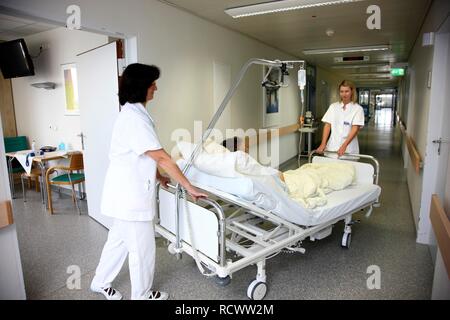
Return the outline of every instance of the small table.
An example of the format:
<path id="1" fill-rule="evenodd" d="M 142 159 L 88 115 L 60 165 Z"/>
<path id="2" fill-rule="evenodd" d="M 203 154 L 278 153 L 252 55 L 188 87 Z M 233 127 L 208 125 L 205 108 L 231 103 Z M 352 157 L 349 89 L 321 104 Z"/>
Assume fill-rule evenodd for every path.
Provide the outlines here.
<path id="1" fill-rule="evenodd" d="M 32 161 L 38 164 L 41 171 L 42 179 L 41 191 L 43 204 L 47 207 L 47 191 L 46 187 L 45 178 L 47 167 L 47 162 L 53 160 L 57 160 L 67 158 L 71 155 L 70 154 L 78 151 L 56 151 L 52 152 L 47 152 L 42 155 L 35 156 Z M 12 198 L 15 199 L 15 190 L 13 177 L 12 170 L 12 161 L 18 154 L 31 152 L 33 150 L 22 150 L 22 151 L 6 153 L 6 155 L 9 159 L 8 164 L 10 183 Z"/>
<path id="2" fill-rule="evenodd" d="M 301 151 L 302 136 L 305 132 L 308 136 L 307 135 L 308 142 L 308 155 L 309 155 L 311 151 L 312 141 L 312 134 L 316 132 L 318 130 L 318 126 L 309 127 L 305 126 L 304 126 L 299 129 L 298 130 L 300 134 L 298 149 L 298 164 L 300 167 L 300 160 L 302 156 Z"/>

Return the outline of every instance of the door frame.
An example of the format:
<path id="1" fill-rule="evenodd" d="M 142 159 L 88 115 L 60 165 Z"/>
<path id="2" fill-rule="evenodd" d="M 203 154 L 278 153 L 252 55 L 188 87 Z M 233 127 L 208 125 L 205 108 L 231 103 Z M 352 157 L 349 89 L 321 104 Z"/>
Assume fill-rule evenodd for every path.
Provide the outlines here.
<path id="1" fill-rule="evenodd" d="M 450 59 L 448 58 L 450 54 L 450 17 L 447 16 L 446 20 L 441 26 L 436 34 L 434 47 L 431 86 L 430 108 L 428 118 L 427 140 L 424 163 L 421 202 L 416 242 L 424 244 L 436 245 L 429 215 L 432 194 L 438 194 L 442 200 L 445 190 L 438 190 L 437 182 L 439 177 L 442 173 L 438 172 L 438 166 L 441 161 L 449 162 L 449 154 L 444 152 L 438 157 L 437 150 L 438 146 L 431 141 L 441 138 L 445 122 L 443 118 L 444 108 L 449 106 L 445 99 L 443 92 L 447 92 L 450 87 L 450 79 L 447 78 L 447 71 L 450 67 Z"/>
<path id="2" fill-rule="evenodd" d="M 96 171 L 92 160 L 94 155 L 100 159 L 104 159 L 108 164 L 109 142 L 107 149 L 95 150 L 89 149 L 88 143 L 85 147 L 85 171 L 89 170 L 86 174 L 90 172 L 91 177 L 87 176 L 86 179 L 92 181 L 90 185 L 86 185 L 86 189 L 88 208 L 88 215 L 93 219 L 108 229 L 112 224 L 112 218 L 103 215 L 100 211 L 101 193 L 97 192 L 104 182 L 104 176 L 91 174 Z M 120 76 L 125 66 L 137 60 L 137 37 L 130 37 L 132 38 L 116 40 L 100 46 L 78 54 L 76 59 L 87 54 L 94 54 L 94 56 L 99 54 L 97 50 L 108 50 L 104 52 L 114 53 L 116 57 L 117 70 L 116 77 Z M 85 135 L 86 126 L 90 124 L 93 119 L 91 114 L 87 117 L 83 110 L 82 105 L 80 108 L 80 131 Z M 120 110 L 119 100 L 117 99 L 118 108 L 116 113 L 110 117 L 106 116 L 102 121 L 102 125 L 104 129 L 109 131 L 113 126 L 116 117 Z M 123 58 L 117 56 L 118 51 L 117 42 L 121 40 L 124 42 L 123 49 L 125 57 Z M 96 142 L 92 131 L 90 131 L 91 137 L 87 137 Z M 96 190 L 91 196 L 89 190 Z M 112 92 L 116 95 L 118 87 Z M 114 48 L 105 48 L 114 44 Z M 83 87 L 80 82 L 79 89 L 80 91 Z M 89 162 L 86 158 L 89 152 Z M 108 139 L 112 139 L 110 133 Z M 90 163 L 93 167 L 88 167 Z M 81 91 L 80 92 L 80 100 L 81 98 Z M 108 137 L 105 134 L 105 139 Z M 116 80 L 118 85 L 120 83 Z M 80 104 L 84 103 L 82 100 Z M 104 51 L 100 51 L 102 54 Z M 77 63 L 81 62 L 77 60 Z"/>

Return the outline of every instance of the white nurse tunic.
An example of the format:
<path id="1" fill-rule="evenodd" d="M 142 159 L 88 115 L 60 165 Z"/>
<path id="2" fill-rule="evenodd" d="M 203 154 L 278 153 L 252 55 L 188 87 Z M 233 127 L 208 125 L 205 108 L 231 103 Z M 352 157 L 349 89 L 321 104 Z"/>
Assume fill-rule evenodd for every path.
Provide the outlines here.
<path id="1" fill-rule="evenodd" d="M 143 153 L 147 151 L 158 150 L 162 148 L 155 130 L 153 121 L 143 105 L 139 103 L 134 104 L 126 103 L 122 108 L 114 125 L 111 141 L 109 157 L 110 161 L 105 180 L 102 198 L 101 210 L 104 215 L 114 218 L 113 225 L 110 230 L 91 287 L 98 288 L 109 287 L 120 271 L 125 260 L 128 255 L 131 284 L 131 299 L 144 299 L 152 287 L 155 263 L 155 245 L 153 219 L 155 214 L 156 204 L 155 190 L 157 165 L 155 161 Z"/>
<path id="2" fill-rule="evenodd" d="M 345 110 L 343 102 L 338 102 L 331 104 L 324 116 L 323 115 L 322 122 L 331 123 L 331 133 L 325 150 L 337 152 L 347 138 L 353 125 L 364 126 L 364 113 L 363 109 L 359 104 L 351 102 L 347 104 Z M 346 149 L 346 153 L 359 154 L 359 145 L 357 136 L 355 136 Z"/>

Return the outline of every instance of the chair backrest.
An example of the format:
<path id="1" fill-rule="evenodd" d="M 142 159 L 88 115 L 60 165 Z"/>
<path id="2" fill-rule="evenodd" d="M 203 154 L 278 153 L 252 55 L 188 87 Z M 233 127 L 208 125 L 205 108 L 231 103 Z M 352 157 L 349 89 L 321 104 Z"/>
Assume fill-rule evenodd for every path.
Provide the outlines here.
<path id="1" fill-rule="evenodd" d="M 69 165 L 71 170 L 80 170 L 84 169 L 83 156 L 84 155 L 80 152 L 75 152 L 77 153 L 72 153 L 70 159 L 70 165 Z"/>
<path id="2" fill-rule="evenodd" d="M 29 149 L 27 138 L 26 136 L 18 136 L 16 137 L 4 137 L 5 151 L 6 153 Z"/>

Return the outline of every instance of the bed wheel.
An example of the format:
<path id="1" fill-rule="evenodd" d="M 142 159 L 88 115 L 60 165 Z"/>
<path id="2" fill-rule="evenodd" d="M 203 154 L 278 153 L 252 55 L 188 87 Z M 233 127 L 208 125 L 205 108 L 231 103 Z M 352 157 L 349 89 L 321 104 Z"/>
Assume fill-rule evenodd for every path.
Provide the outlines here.
<path id="1" fill-rule="evenodd" d="M 262 282 L 258 280 L 253 280 L 250 284 L 247 291 L 247 295 L 249 299 L 254 300 L 263 300 L 267 292 L 267 286 L 265 282 Z"/>
<path id="2" fill-rule="evenodd" d="M 215 276 L 214 279 L 216 283 L 220 286 L 228 286 L 226 285 L 230 284 L 231 280 L 230 276 L 229 276 L 222 278 L 218 276 Z"/>
<path id="3" fill-rule="evenodd" d="M 343 235 L 341 245 L 344 248 L 350 249 L 348 248 L 350 248 L 351 240 L 351 233 L 343 233 Z"/>

